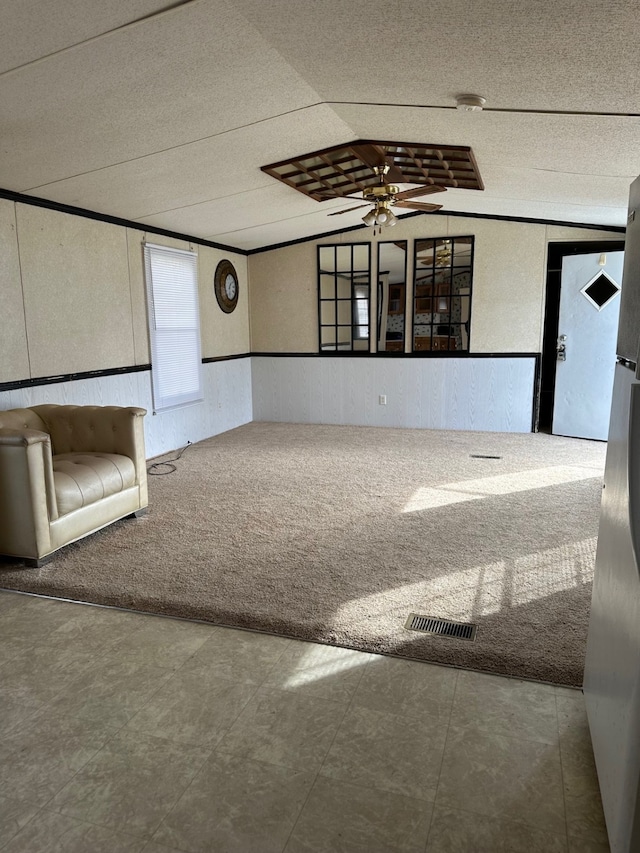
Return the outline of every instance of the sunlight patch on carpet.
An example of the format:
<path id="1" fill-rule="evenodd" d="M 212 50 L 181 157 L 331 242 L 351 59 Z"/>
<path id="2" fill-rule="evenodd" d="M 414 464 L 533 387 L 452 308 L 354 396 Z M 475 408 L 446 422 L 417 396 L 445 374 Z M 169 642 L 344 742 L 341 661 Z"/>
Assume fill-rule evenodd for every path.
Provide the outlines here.
<path id="1" fill-rule="evenodd" d="M 578 466 L 554 466 L 446 484 L 436 487 L 421 487 L 416 490 L 403 509 L 403 513 L 422 511 L 457 503 L 553 486 L 602 476 L 602 469 Z"/>
<path id="2" fill-rule="evenodd" d="M 428 580 L 389 589 L 353 600 L 341 607 L 337 613 L 338 620 L 384 617 L 388 613 L 391 600 L 399 621 L 406 620 L 406 612 L 428 611 L 443 614 L 443 618 L 460 621 L 475 621 L 589 584 L 592 580 L 597 538 L 593 537 L 510 560 L 502 560 L 459 571 L 441 574 Z"/>
<path id="3" fill-rule="evenodd" d="M 511 596 L 513 606 L 519 606 L 569 590 L 592 583 L 593 577 L 597 537 L 592 537 L 587 539 L 571 543 L 516 559 L 514 576 L 515 584 Z"/>

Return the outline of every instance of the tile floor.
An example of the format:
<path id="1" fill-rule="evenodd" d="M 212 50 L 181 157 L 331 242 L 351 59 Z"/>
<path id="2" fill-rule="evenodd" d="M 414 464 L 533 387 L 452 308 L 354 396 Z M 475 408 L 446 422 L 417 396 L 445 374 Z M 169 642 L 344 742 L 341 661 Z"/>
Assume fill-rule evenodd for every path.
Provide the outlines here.
<path id="1" fill-rule="evenodd" d="M 263 853 L 328 851 L 354 853 L 605 853 L 608 848 L 581 693 L 575 691 L 218 627 L 0 592 L 0 849 L 9 853 L 176 853 Z"/>

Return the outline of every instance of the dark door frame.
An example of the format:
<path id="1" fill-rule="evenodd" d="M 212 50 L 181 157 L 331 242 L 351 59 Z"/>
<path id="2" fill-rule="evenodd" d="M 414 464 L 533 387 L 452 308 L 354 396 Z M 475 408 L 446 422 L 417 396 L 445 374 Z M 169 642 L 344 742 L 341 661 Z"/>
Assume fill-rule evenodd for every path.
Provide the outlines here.
<path id="1" fill-rule="evenodd" d="M 600 240 L 584 242 L 550 242 L 548 246 L 543 339 L 536 423 L 535 431 L 551 432 L 555 391 L 556 353 L 559 319 L 562 263 L 564 256 L 619 251 L 624 251 L 624 240 Z"/>

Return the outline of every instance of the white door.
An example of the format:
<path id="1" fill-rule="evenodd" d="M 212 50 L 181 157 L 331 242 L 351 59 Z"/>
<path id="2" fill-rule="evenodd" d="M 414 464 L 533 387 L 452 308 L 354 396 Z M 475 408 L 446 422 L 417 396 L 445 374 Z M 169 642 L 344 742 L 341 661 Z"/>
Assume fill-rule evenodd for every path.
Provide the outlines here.
<path id="1" fill-rule="evenodd" d="M 624 253 L 620 251 L 600 254 L 566 256 L 563 261 L 561 278 L 557 357 L 552 432 L 559 435 L 603 440 L 607 440 L 613 385 L 621 285 Z"/>

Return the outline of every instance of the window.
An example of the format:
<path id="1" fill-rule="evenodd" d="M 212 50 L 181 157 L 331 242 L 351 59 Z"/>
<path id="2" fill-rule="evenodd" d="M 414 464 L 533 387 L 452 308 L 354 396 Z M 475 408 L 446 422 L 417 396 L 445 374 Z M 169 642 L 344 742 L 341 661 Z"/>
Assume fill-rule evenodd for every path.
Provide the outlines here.
<path id="1" fill-rule="evenodd" d="M 366 243 L 357 244 L 326 245 L 318 247 L 319 335 L 321 351 L 341 351 L 368 350 L 370 329 L 370 245 Z"/>
<path id="2" fill-rule="evenodd" d="M 474 237 L 454 237 L 415 240 L 413 335 L 413 351 L 468 351 L 470 318 Z"/>
<path id="3" fill-rule="evenodd" d="M 192 252 L 147 244 L 144 248 L 150 334 L 152 358 L 152 375 L 154 410 L 159 411 L 197 401 L 203 399 L 201 371 L 200 329 L 198 303 L 197 255 Z"/>

